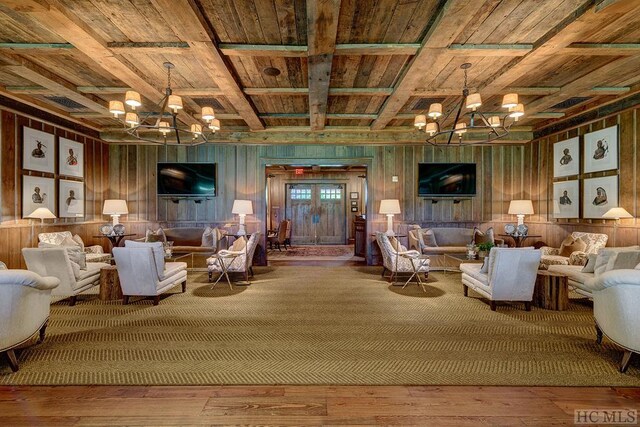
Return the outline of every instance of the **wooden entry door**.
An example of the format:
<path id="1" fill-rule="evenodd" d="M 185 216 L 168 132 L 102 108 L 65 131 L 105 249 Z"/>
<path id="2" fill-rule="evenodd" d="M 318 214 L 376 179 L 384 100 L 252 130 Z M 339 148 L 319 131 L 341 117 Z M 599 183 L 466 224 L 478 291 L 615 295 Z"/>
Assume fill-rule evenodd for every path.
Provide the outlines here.
<path id="1" fill-rule="evenodd" d="M 286 184 L 286 217 L 291 220 L 291 239 L 294 244 L 346 244 L 346 184 L 313 183 L 305 184 Z"/>

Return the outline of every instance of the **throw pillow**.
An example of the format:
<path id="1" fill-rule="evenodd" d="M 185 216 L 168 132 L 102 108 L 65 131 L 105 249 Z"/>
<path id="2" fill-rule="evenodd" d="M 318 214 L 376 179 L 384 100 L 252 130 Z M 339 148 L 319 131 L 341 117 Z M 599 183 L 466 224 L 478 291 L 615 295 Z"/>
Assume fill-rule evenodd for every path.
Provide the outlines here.
<path id="1" fill-rule="evenodd" d="M 640 251 L 622 251 L 624 252 L 619 252 L 612 255 L 607 264 L 605 271 L 623 269 L 634 269 L 640 262 Z"/>
<path id="2" fill-rule="evenodd" d="M 474 227 L 473 243 L 477 245 L 483 243 L 490 243 L 495 245 L 495 240 L 494 231 L 493 227 L 489 227 L 486 232 L 483 233 L 478 227 Z"/>
<path id="3" fill-rule="evenodd" d="M 85 270 L 87 269 L 86 262 L 86 255 L 82 247 L 71 237 L 67 236 L 62 241 L 60 245 L 64 247 L 70 260 L 73 262 L 77 263 L 80 269 Z"/>
<path id="4" fill-rule="evenodd" d="M 149 229 L 147 229 L 145 237 L 145 243 L 162 242 L 166 242 L 167 240 L 166 236 L 163 229 L 160 227 L 155 231 L 153 231 Z"/>
<path id="5" fill-rule="evenodd" d="M 581 271 L 587 273 L 594 273 L 597 258 L 597 254 L 589 254 L 587 263 L 583 268 Z"/>
<path id="6" fill-rule="evenodd" d="M 584 251 L 587 245 L 582 239 L 578 238 L 579 239 L 575 239 L 570 235 L 565 238 L 560 247 L 559 255 L 565 257 L 570 257 L 573 252 L 580 251 Z"/>
<path id="7" fill-rule="evenodd" d="M 164 249 L 162 242 L 138 242 L 130 240 L 125 240 L 125 247 L 132 248 L 141 248 L 150 247 L 152 250 L 153 258 L 155 262 L 158 272 L 159 278 L 163 273 L 165 268 Z"/>
<path id="8" fill-rule="evenodd" d="M 488 274 L 489 261 L 490 257 L 488 256 L 486 256 L 483 261 L 480 271 L 482 273 Z"/>
<path id="9" fill-rule="evenodd" d="M 239 251 L 243 251 L 245 248 L 247 243 L 245 238 L 242 236 L 235 240 L 230 249 L 231 251 L 235 251 L 235 252 Z"/>
<path id="10" fill-rule="evenodd" d="M 77 234 L 74 234 L 72 238 L 81 248 L 83 251 L 84 253 L 85 245 L 81 237 Z"/>
<path id="11" fill-rule="evenodd" d="M 219 233 L 217 228 L 212 228 L 207 226 L 203 232 L 201 246 L 204 247 L 216 247 L 219 239 Z"/>
<path id="12" fill-rule="evenodd" d="M 437 247 L 438 245 L 433 230 L 429 229 L 421 229 L 417 230 L 418 234 L 418 238 L 423 242 L 421 243 L 425 246 L 432 247 Z"/>
<path id="13" fill-rule="evenodd" d="M 631 251 L 636 251 L 640 249 L 636 246 L 630 246 L 632 247 L 609 248 L 603 248 L 599 250 L 597 255 L 596 264 L 594 268 L 594 274 L 598 275 L 606 271 L 607 267 L 609 261 L 613 255 L 620 252 Z"/>

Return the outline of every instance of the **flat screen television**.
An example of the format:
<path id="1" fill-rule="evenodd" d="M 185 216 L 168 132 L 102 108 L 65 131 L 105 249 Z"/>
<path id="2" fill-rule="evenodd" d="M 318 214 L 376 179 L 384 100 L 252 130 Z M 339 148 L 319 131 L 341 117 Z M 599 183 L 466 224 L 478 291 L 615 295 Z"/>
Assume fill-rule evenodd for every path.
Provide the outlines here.
<path id="1" fill-rule="evenodd" d="M 171 196 L 216 196 L 216 163 L 157 163 L 157 172 L 158 195 Z"/>
<path id="2" fill-rule="evenodd" d="M 418 163 L 418 197 L 457 197 L 472 196 L 476 195 L 476 163 Z"/>

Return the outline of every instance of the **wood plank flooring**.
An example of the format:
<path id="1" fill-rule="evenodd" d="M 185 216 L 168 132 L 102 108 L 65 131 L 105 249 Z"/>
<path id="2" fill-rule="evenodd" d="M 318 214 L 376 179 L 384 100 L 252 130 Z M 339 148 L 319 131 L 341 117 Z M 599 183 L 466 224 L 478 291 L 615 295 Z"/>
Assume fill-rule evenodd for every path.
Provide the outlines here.
<path id="1" fill-rule="evenodd" d="M 0 426 L 194 426 L 248 424 L 273 425 L 423 425 L 450 426 L 550 426 L 573 425 L 574 409 L 640 409 L 640 389 L 601 387 L 583 388 L 575 387 L 389 386 L 162 386 L 62 386 L 43 387 L 28 386 L 0 387 Z"/>

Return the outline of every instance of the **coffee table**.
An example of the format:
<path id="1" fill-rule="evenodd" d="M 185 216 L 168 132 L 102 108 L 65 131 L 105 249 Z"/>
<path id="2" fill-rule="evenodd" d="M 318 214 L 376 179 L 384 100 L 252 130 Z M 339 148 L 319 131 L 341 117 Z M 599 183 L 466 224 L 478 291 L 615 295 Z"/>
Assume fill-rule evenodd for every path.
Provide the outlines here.
<path id="1" fill-rule="evenodd" d="M 210 252 L 173 252 L 170 257 L 165 256 L 165 262 L 187 262 L 187 271 L 207 271 L 206 264 L 206 259 L 216 253 L 212 251 Z"/>
<path id="2" fill-rule="evenodd" d="M 445 273 L 450 272 L 460 272 L 459 266 L 463 263 L 483 263 L 485 259 L 468 259 L 466 253 L 444 253 L 444 266 L 443 270 Z M 456 266 L 454 267 L 449 267 L 448 259 Z"/>
<path id="3" fill-rule="evenodd" d="M 562 274 L 545 270 L 538 270 L 533 296 L 533 303 L 538 307 L 550 310 L 561 311 L 568 309 L 569 303 L 568 292 L 568 277 Z"/>

